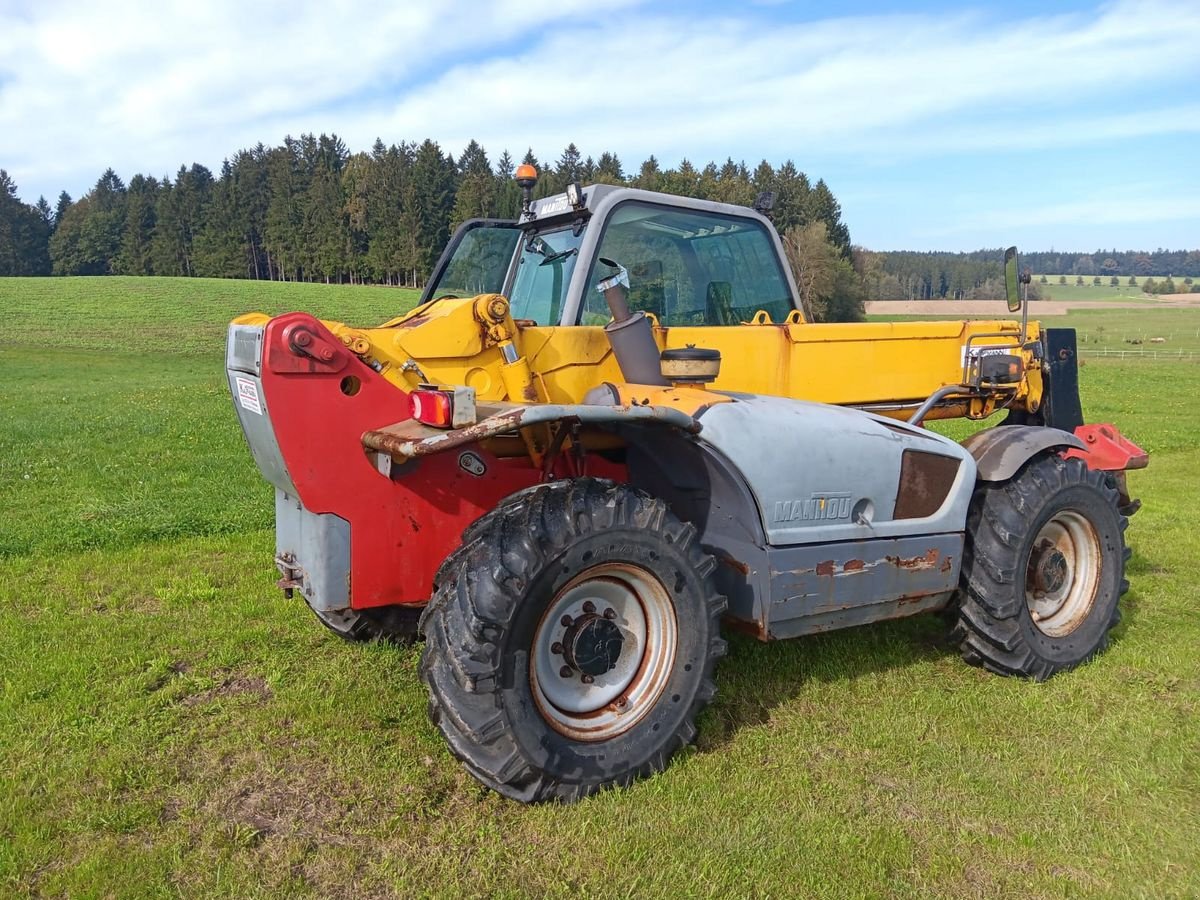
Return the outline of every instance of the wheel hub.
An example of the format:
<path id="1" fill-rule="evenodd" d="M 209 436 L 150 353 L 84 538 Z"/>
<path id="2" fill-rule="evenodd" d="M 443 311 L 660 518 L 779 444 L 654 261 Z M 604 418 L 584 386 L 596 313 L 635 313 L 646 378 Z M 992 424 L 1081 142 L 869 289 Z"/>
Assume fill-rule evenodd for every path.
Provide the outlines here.
<path id="1" fill-rule="evenodd" d="M 1035 575 L 1036 589 L 1046 593 L 1051 593 L 1059 591 L 1066 581 L 1069 574 L 1067 561 L 1063 552 L 1053 546 L 1044 546 L 1035 565 Z"/>
<path id="2" fill-rule="evenodd" d="M 594 677 L 604 674 L 615 668 L 620 657 L 624 641 L 621 629 L 611 619 L 592 613 L 581 617 L 568 627 L 563 640 L 563 654 L 566 664 L 577 672 Z"/>
<path id="3" fill-rule="evenodd" d="M 1075 510 L 1062 510 L 1043 525 L 1036 538 L 1029 556 L 1026 578 L 1026 602 L 1034 625 L 1049 637 L 1062 637 L 1072 632 L 1086 619 L 1099 590 L 1101 567 L 1100 541 L 1095 529 L 1087 518 Z"/>
<path id="4" fill-rule="evenodd" d="M 678 625 L 670 594 L 656 576 L 641 566 L 612 562 L 591 566 L 562 587 L 549 604 L 536 629 L 530 649 L 530 673 L 535 703 L 546 722 L 558 732 L 580 741 L 607 740 L 629 729 L 653 708 L 671 675 L 678 639 Z"/>

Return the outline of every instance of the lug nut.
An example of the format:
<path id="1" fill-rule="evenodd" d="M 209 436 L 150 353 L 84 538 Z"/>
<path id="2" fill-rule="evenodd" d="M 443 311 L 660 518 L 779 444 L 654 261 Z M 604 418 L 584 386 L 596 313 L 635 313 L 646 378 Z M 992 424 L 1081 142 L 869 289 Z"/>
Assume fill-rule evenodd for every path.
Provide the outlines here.
<path id="1" fill-rule="evenodd" d="M 595 679 L 592 675 L 588 674 L 584 674 L 581 679 L 584 684 L 589 685 L 593 683 Z"/>
<path id="2" fill-rule="evenodd" d="M 604 610 L 603 617 L 608 620 L 613 620 L 618 616 L 613 608 L 609 607 Z"/>
<path id="3" fill-rule="evenodd" d="M 561 626 L 570 628 L 573 623 L 572 617 L 568 615 L 564 615 L 561 620 Z"/>
<path id="4" fill-rule="evenodd" d="M 561 642 L 554 642 L 551 647 L 551 652 L 558 655 L 562 655 L 564 651 L 564 648 Z"/>
<path id="5" fill-rule="evenodd" d="M 590 614 L 594 613 L 596 609 L 595 604 L 589 600 L 584 603 L 582 608 L 585 613 Z"/>
<path id="6" fill-rule="evenodd" d="M 571 667 L 564 665 L 560 670 L 560 676 L 564 678 L 571 678 L 573 671 Z"/>

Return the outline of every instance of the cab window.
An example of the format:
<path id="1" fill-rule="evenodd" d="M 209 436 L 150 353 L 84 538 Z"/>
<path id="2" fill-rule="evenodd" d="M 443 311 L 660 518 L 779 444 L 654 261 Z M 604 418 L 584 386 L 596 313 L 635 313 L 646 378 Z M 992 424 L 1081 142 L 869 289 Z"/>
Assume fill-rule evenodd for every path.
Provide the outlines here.
<path id="1" fill-rule="evenodd" d="M 759 310 L 765 310 L 776 323 L 784 320 L 793 307 L 790 291 L 768 231 L 757 220 L 697 211 L 675 209 L 639 202 L 621 204 L 609 219 L 597 255 L 627 267 L 630 279 L 629 308 L 654 314 L 662 325 L 731 325 L 748 320 Z M 594 262 L 583 301 L 582 324 L 602 324 L 609 319 L 608 307 L 595 286 L 610 273 L 609 267 Z"/>
<path id="2" fill-rule="evenodd" d="M 564 298 L 574 270 L 583 233 L 572 228 L 558 230 L 524 236 L 512 286 L 508 295 L 512 318 L 529 320 L 541 325 L 555 325 L 559 323 Z"/>
<path id="3" fill-rule="evenodd" d="M 480 294 L 501 292 L 521 232 L 510 224 L 492 224 L 476 221 L 465 223 L 452 240 L 452 256 L 426 293 L 424 299 L 434 299 L 445 296 L 470 297 Z"/>

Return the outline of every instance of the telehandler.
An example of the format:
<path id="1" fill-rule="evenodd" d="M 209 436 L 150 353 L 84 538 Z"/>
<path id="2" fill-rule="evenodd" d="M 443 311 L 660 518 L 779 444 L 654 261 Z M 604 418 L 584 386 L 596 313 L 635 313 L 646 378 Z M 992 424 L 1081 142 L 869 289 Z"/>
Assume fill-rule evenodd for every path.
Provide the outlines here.
<path id="1" fill-rule="evenodd" d="M 297 591 L 325 626 L 349 640 L 425 638 L 420 673 L 430 692 L 429 713 L 453 752 L 482 784 L 519 801 L 572 800 L 659 771 L 695 734 L 696 713 L 714 696 L 714 666 L 725 651 L 721 624 L 770 641 L 930 611 L 944 612 L 967 663 L 1040 680 L 1086 661 L 1105 647 L 1124 589 L 1126 517 L 1138 507 L 1126 491 L 1125 470 L 1146 465 L 1147 455 L 1110 425 L 1082 423 L 1073 332 L 1029 322 L 1014 248 L 1005 255 L 1009 308 L 1020 320 L 829 324 L 807 322 L 778 236 L 764 212 L 768 197 L 753 209 L 599 184 L 532 201 L 536 171 L 522 166 L 523 211 L 518 221 L 467 221 L 452 237 L 416 309 L 373 329 L 296 314 L 241 316 L 228 331 L 227 371 L 236 410 L 258 468 L 275 489 L 279 583 L 289 597 Z M 921 427 L 933 418 L 983 419 L 1006 410 L 1005 420 L 958 443 Z"/>

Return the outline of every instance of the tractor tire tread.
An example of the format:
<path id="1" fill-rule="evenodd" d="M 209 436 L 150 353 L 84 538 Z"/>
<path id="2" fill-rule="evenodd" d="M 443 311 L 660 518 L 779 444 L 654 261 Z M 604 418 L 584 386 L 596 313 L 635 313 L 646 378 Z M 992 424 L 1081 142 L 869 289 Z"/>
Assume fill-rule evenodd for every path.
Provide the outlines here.
<path id="1" fill-rule="evenodd" d="M 680 725 L 643 763 L 602 784 L 555 780 L 527 759 L 506 720 L 498 691 L 502 668 L 500 635 L 512 622 L 525 590 L 542 565 L 578 536 L 621 525 L 653 529 L 680 548 L 699 572 L 711 572 L 716 563 L 700 548 L 695 527 L 674 519 L 663 501 L 623 485 L 599 479 L 580 478 L 539 485 L 512 495 L 466 529 L 463 545 L 443 564 L 438 586 L 420 621 L 426 644 L 418 672 L 429 690 L 429 716 L 445 737 L 451 751 L 477 779 L 503 795 L 522 802 L 573 802 L 606 787 L 621 786 L 662 770 L 673 753 L 695 739 L 695 715 L 715 696 L 714 666 L 727 649 L 719 634 L 719 620 L 727 605 L 724 597 L 713 592 L 705 597 L 709 630 L 708 652 L 691 706 Z"/>
<path id="2" fill-rule="evenodd" d="M 1123 573 L 1132 551 L 1122 543 L 1128 519 L 1117 511 L 1118 493 L 1103 473 L 1091 471 L 1080 460 L 1065 460 L 1056 455 L 1042 454 L 1029 461 L 1013 478 L 1000 484 L 982 483 L 976 490 L 967 518 L 967 539 L 963 554 L 962 584 L 951 606 L 956 612 L 950 636 L 959 646 L 963 661 L 998 674 L 1031 678 L 1039 682 L 1092 658 L 1107 646 L 1109 633 L 1120 620 L 1119 602 L 1114 603 L 1095 645 L 1080 658 L 1064 664 L 1044 657 L 1031 645 L 1020 624 L 1027 613 L 1020 551 L 1030 523 L 1061 491 L 1083 485 L 1098 491 L 1112 508 L 1120 524 L 1115 533 L 1121 549 L 1115 555 L 1121 567 L 1117 582 L 1117 602 L 1130 586 Z"/>

